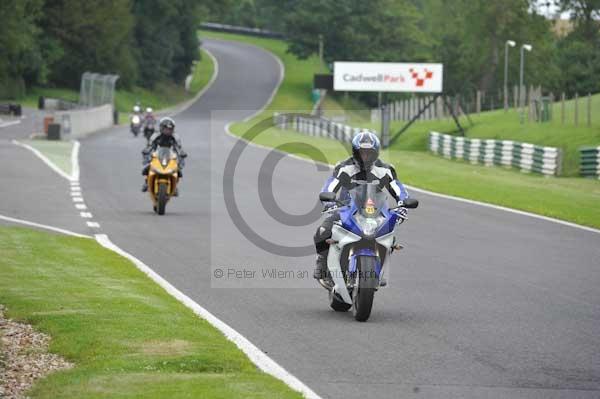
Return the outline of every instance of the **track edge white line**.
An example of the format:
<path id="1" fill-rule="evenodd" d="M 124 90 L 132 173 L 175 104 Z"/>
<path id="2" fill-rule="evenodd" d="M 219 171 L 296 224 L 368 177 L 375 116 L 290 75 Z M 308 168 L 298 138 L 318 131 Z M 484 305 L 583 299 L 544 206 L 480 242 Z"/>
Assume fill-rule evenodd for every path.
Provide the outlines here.
<path id="1" fill-rule="evenodd" d="M 14 218 L 2 215 L 0 215 L 0 219 L 12 223 L 25 225 L 31 227 L 36 227 L 42 229 L 51 231 L 75 237 L 82 238 L 92 239 L 94 237 L 87 235 L 81 234 L 68 230 L 52 226 L 42 224 L 21 219 Z"/>
<path id="2" fill-rule="evenodd" d="M 65 179 L 69 181 L 73 181 L 72 176 L 70 176 L 65 172 L 61 169 L 42 153 L 35 148 L 27 144 L 21 142 L 17 140 L 13 139 L 12 142 L 13 144 L 26 149 L 30 151 L 46 164 L 49 168 Z"/>

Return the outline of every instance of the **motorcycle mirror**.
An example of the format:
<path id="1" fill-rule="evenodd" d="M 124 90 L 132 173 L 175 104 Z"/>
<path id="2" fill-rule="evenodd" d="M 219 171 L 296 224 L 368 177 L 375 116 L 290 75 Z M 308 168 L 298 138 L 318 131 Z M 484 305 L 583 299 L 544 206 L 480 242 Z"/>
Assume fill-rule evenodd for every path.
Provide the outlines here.
<path id="1" fill-rule="evenodd" d="M 416 199 L 412 198 L 407 198 L 407 199 L 403 201 L 403 206 L 406 208 L 413 209 L 418 207 L 419 203 L 420 202 Z"/>
<path id="2" fill-rule="evenodd" d="M 336 194 L 333 192 L 321 192 L 319 195 L 319 200 L 325 202 L 334 202 L 336 199 Z"/>

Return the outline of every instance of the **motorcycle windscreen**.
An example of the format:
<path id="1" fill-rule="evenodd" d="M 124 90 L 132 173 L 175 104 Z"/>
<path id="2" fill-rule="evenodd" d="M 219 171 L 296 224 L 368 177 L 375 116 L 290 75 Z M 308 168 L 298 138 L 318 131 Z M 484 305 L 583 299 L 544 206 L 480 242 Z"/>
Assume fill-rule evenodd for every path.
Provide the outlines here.
<path id="1" fill-rule="evenodd" d="M 157 157 L 160 163 L 164 166 L 166 166 L 169 162 L 173 154 L 174 154 L 170 147 L 158 147 L 157 152 Z"/>
<path id="2" fill-rule="evenodd" d="M 387 197 L 385 193 L 380 189 L 378 183 L 357 183 L 356 186 L 349 191 L 351 197 L 360 215 L 366 218 L 374 218 L 378 216 L 382 208 L 386 205 Z"/>

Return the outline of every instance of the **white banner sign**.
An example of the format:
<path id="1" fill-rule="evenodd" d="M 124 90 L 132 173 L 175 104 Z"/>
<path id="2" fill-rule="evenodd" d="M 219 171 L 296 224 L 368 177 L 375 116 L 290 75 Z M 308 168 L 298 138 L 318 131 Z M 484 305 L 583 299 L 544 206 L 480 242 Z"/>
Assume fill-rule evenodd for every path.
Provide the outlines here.
<path id="1" fill-rule="evenodd" d="M 334 91 L 341 91 L 399 92 L 416 92 L 439 93 L 443 91 L 443 65 L 427 63 L 389 63 L 367 62 L 334 62 Z"/>

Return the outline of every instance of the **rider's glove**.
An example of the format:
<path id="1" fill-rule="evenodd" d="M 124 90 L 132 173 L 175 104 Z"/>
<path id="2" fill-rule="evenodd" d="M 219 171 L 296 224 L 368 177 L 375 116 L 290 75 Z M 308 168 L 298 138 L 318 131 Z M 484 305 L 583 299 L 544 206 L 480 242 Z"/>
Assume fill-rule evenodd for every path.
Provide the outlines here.
<path id="1" fill-rule="evenodd" d="M 151 153 L 151 148 L 147 147 L 148 148 L 144 148 L 142 151 L 142 154 L 145 155 L 147 155 Z"/>
<path id="2" fill-rule="evenodd" d="M 408 215 L 407 209 L 403 207 L 402 207 L 395 209 L 396 214 L 402 219 L 407 219 Z"/>
<path id="3" fill-rule="evenodd" d="M 185 151 L 181 150 L 179 155 L 180 155 L 181 158 L 186 158 L 188 155 Z"/>
<path id="4" fill-rule="evenodd" d="M 336 203 L 334 202 L 323 202 L 324 210 L 325 211 L 327 211 L 336 206 Z"/>

